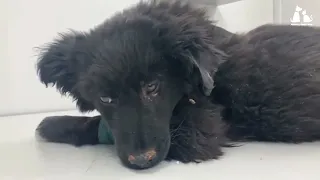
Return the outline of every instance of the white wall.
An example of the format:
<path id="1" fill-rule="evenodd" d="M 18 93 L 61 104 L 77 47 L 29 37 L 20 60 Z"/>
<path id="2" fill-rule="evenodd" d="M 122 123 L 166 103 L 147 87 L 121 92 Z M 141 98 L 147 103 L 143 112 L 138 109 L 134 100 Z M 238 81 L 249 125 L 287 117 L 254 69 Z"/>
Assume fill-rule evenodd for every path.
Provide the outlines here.
<path id="1" fill-rule="evenodd" d="M 140 0 L 44 0 L 0 0 L 1 25 L 0 42 L 0 109 L 0 115 L 11 114 L 18 114 L 30 112 L 50 111 L 75 108 L 75 105 L 69 99 L 62 97 L 56 92 L 54 88 L 45 88 L 38 80 L 35 70 L 36 54 L 33 48 L 50 41 L 56 36 L 57 32 L 63 32 L 70 28 L 80 30 L 86 30 L 100 23 L 114 12 L 139 1 Z M 219 7 L 215 16 L 218 17 L 220 25 L 232 31 L 244 31 L 263 23 L 272 21 L 272 0 L 243 0 L 233 4 L 229 4 Z"/>
<path id="2" fill-rule="evenodd" d="M 0 113 L 3 112 L 6 103 L 9 102 L 8 93 L 8 87 L 6 87 L 6 83 L 4 81 L 8 75 L 8 68 L 7 68 L 9 63 L 8 58 L 8 38 L 7 34 L 8 17 L 7 19 L 8 12 L 7 5 L 7 1 L 2 1 L 0 0 L 0 100 Z"/>
<path id="3" fill-rule="evenodd" d="M 218 25 L 227 29 L 232 32 L 245 32 L 258 26 L 267 23 L 273 23 L 273 0 L 242 0 L 233 3 L 222 5 L 218 7 L 216 12 L 214 15 L 214 19 L 218 20 Z"/>

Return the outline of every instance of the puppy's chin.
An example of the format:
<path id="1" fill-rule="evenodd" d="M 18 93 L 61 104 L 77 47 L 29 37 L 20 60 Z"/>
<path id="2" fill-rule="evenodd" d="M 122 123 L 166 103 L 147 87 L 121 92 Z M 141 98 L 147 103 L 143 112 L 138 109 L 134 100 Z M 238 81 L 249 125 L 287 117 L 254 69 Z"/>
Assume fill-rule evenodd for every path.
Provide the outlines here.
<path id="1" fill-rule="evenodd" d="M 138 151 L 130 153 L 119 153 L 119 157 L 123 165 L 131 169 L 139 170 L 148 169 L 153 167 L 159 164 L 164 160 L 165 160 L 169 151 L 170 147 L 170 140 L 169 140 L 164 143 L 159 144 L 157 148 L 154 149 L 150 148 L 148 150 L 144 151 Z M 140 162 L 136 163 L 132 161 L 130 161 L 130 155 L 133 155 L 133 157 L 137 158 L 143 154 L 146 153 L 148 153 L 148 151 L 151 151 L 151 155 L 154 156 L 148 160 L 141 160 L 144 162 Z"/>

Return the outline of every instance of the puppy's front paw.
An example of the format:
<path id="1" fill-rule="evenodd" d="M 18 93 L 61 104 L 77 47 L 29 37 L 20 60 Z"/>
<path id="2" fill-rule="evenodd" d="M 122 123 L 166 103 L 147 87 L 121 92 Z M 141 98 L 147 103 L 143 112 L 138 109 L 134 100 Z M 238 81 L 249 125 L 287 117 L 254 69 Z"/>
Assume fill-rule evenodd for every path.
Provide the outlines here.
<path id="1" fill-rule="evenodd" d="M 215 104 L 212 104 L 205 99 L 196 99 L 197 103 L 187 106 L 182 109 L 172 118 L 171 123 L 170 129 L 171 133 L 171 144 L 167 159 L 170 160 L 177 160 L 183 162 L 183 163 L 194 162 L 198 163 L 204 161 L 214 159 L 218 159 L 223 153 L 221 147 L 227 144 L 227 140 L 225 137 L 225 126 L 221 118 L 220 113 L 220 106 L 216 106 Z"/>
<path id="2" fill-rule="evenodd" d="M 97 144 L 98 142 L 97 133 L 98 135 L 98 127 L 100 119 L 95 117 L 87 117 L 65 116 L 51 116 L 45 118 L 38 126 L 36 130 L 36 137 L 41 140 L 44 140 L 49 142 L 64 143 L 79 146 L 87 144 Z"/>
<path id="3" fill-rule="evenodd" d="M 200 144 L 196 143 L 192 144 L 186 143 L 188 144 L 172 144 L 171 146 L 166 160 L 176 160 L 184 163 L 188 163 L 193 162 L 200 163 L 200 162 L 214 159 L 218 159 L 219 157 L 223 155 L 223 153 L 221 150 L 220 146 L 218 144 L 212 145 L 214 144 L 210 144 L 204 145 L 206 144 Z"/>

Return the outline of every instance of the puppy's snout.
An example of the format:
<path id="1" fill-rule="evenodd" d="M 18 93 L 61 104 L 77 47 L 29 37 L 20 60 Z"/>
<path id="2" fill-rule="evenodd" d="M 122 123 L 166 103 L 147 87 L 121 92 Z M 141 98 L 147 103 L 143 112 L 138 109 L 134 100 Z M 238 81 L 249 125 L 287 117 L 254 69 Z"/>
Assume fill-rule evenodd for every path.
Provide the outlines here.
<path id="1" fill-rule="evenodd" d="M 132 155 L 132 154 L 128 156 L 128 161 L 132 164 L 137 166 L 141 168 L 146 168 L 153 164 L 151 163 L 157 156 L 157 154 L 154 148 L 143 153 L 136 155 Z"/>

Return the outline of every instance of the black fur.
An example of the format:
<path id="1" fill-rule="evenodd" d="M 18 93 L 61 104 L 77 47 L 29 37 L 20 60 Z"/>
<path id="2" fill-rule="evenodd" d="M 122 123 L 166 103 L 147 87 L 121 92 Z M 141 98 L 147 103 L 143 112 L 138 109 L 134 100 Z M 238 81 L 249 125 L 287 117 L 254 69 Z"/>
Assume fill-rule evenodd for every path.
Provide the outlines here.
<path id="1" fill-rule="evenodd" d="M 220 147 L 229 145 L 229 139 L 238 141 L 251 140 L 293 142 L 312 141 L 320 139 L 320 72 L 320 29 L 312 27 L 296 27 L 284 25 L 264 25 L 242 35 L 234 34 L 216 26 L 208 18 L 203 10 L 195 9 L 190 5 L 177 2 L 172 3 L 151 1 L 140 3 L 117 14 L 87 33 L 74 32 L 66 34 L 43 50 L 38 63 L 38 70 L 41 81 L 45 84 L 54 84 L 64 94 L 69 94 L 75 99 L 80 110 L 87 111 L 97 110 L 105 117 L 115 137 L 118 154 L 122 162 L 130 168 L 150 168 L 164 159 L 173 159 L 185 162 L 197 162 L 217 158 L 223 154 Z M 47 141 L 67 143 L 77 145 L 96 144 L 96 137 L 92 135 L 98 125 L 96 116 L 91 121 L 78 117 L 78 123 L 72 116 L 61 121 L 44 121 L 37 130 Z M 156 150 L 157 156 L 145 164 L 133 164 L 128 161 L 128 155 L 139 156 L 151 148 Z"/>
<path id="2" fill-rule="evenodd" d="M 52 117 L 47 117 L 39 124 L 37 128 L 37 132 L 39 132 L 40 137 L 44 137 L 48 140 L 54 140 L 54 142 L 72 144 L 76 146 L 80 146 L 86 144 L 95 145 L 99 143 L 98 137 L 98 133 L 97 133 L 99 125 L 101 118 L 100 116 L 91 117 L 79 116 L 50 116 Z"/>
<path id="3" fill-rule="evenodd" d="M 253 30 L 242 36 L 235 35 L 231 40 L 224 45 L 226 51 L 230 56 L 227 62 L 221 65 L 215 77 L 215 81 L 216 87 L 213 94 L 214 99 L 215 99 L 226 108 L 225 113 L 226 120 L 230 126 L 227 134 L 234 139 L 240 139 L 268 141 L 298 142 L 307 141 L 311 141 L 320 139 L 320 115 L 319 111 L 320 107 L 320 29 L 316 27 L 295 27 L 288 25 L 264 25 Z"/>

